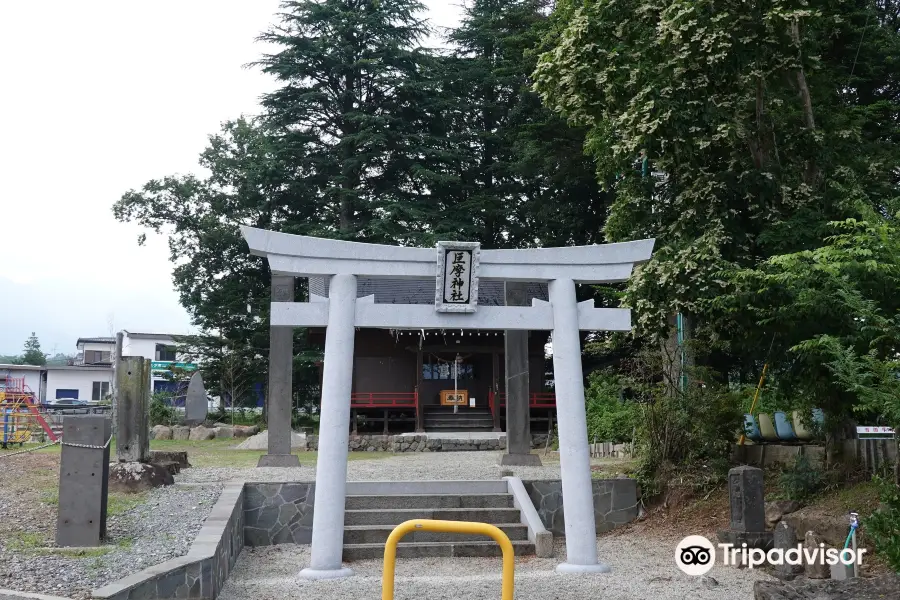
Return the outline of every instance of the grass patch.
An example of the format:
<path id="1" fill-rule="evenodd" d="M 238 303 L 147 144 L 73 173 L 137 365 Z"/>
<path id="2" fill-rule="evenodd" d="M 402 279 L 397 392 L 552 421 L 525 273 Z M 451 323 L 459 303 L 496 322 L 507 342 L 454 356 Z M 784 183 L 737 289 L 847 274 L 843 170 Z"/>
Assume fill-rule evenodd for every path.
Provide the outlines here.
<path id="1" fill-rule="evenodd" d="M 125 537 L 115 543 L 119 548 L 126 549 L 131 549 L 133 546 L 133 539 L 129 537 Z"/>
<path id="2" fill-rule="evenodd" d="M 45 548 L 39 553 L 47 555 L 57 555 L 72 558 L 98 558 L 111 552 L 115 549 L 110 546 L 102 546 L 95 548 Z"/>
<path id="3" fill-rule="evenodd" d="M 36 533 L 20 531 L 14 531 L 9 533 L 7 540 L 7 546 L 11 549 L 17 551 L 33 551 L 46 545 L 46 541 L 43 535 Z"/>
<path id="4" fill-rule="evenodd" d="M 44 488 L 40 493 L 40 501 L 49 506 L 58 506 L 59 502 L 59 494 L 58 487 Z"/>
<path id="5" fill-rule="evenodd" d="M 109 493 L 108 497 L 107 512 L 107 516 L 114 516 L 123 514 L 129 511 L 145 501 L 147 492 L 133 494 Z"/>

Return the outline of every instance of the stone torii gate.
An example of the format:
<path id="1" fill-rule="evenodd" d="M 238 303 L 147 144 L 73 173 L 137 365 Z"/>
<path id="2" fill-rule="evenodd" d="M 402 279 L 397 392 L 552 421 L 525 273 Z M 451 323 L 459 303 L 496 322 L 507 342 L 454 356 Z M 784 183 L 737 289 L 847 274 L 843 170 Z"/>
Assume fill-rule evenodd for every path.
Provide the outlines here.
<path id="1" fill-rule="evenodd" d="M 266 257 L 274 279 L 270 324 L 273 334 L 270 351 L 270 372 L 279 364 L 278 373 L 270 373 L 270 390 L 278 394 L 290 389 L 290 345 L 280 340 L 295 327 L 326 327 L 318 460 L 317 465 L 310 567 L 300 573 L 314 579 L 343 577 L 353 573 L 342 567 L 343 536 L 355 328 L 423 329 L 552 330 L 553 354 L 567 558 L 557 569 L 564 572 L 608 572 L 608 566 L 598 563 L 579 331 L 628 331 L 631 327 L 630 309 L 594 308 L 593 301 L 576 302 L 575 283 L 608 283 L 628 280 L 635 265 L 650 259 L 654 239 L 603 245 L 515 250 L 481 250 L 478 243 L 439 242 L 436 249 L 386 246 L 285 234 L 247 227 L 240 228 L 253 255 Z M 435 305 L 376 304 L 374 295 L 357 299 L 357 278 L 436 278 Z M 477 306 L 479 278 L 518 282 L 549 282 L 549 302 L 534 299 L 531 306 Z M 329 298 L 310 295 L 310 302 L 293 302 L 292 287 L 285 289 L 291 277 L 330 276 Z M 270 428 L 270 455 L 290 455 L 289 430 L 276 435 Z M 286 437 L 287 448 L 273 452 L 272 440 Z M 290 402 L 283 423 L 289 424 Z"/>

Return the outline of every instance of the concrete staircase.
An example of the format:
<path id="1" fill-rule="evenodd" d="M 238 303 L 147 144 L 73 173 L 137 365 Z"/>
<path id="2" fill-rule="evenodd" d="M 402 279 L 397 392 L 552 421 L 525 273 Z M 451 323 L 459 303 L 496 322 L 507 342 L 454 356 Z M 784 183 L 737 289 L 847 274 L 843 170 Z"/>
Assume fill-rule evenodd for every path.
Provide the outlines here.
<path id="1" fill-rule="evenodd" d="M 513 495 L 508 494 L 506 481 L 485 481 L 481 482 L 402 482 L 394 485 L 371 483 L 369 493 L 355 493 L 353 487 L 349 487 L 346 503 L 343 558 L 347 561 L 382 558 L 386 541 L 393 528 L 409 519 L 426 519 L 481 522 L 496 525 L 508 535 L 517 555 L 535 554 L 535 545 L 528 540 L 528 527 L 522 523 L 520 510 L 514 507 Z M 398 546 L 397 558 L 499 556 L 501 548 L 490 538 L 485 536 L 417 531 L 407 534 Z"/>
<path id="2" fill-rule="evenodd" d="M 458 407 L 458 412 L 454 415 L 452 406 L 424 406 L 424 426 L 426 431 L 430 433 L 455 432 L 489 432 L 493 430 L 493 418 L 489 408 L 485 407 Z"/>

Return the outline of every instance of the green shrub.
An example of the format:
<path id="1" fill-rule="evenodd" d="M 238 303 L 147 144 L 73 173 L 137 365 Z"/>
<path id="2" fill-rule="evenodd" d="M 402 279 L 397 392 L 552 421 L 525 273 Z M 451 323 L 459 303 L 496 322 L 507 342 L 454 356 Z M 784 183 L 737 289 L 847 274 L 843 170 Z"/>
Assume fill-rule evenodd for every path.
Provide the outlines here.
<path id="1" fill-rule="evenodd" d="M 150 426 L 161 425 L 170 426 L 178 424 L 179 418 L 176 410 L 165 402 L 172 396 L 165 394 L 154 394 L 151 398 L 149 413 Z"/>
<path id="2" fill-rule="evenodd" d="M 872 539 L 877 554 L 884 559 L 895 572 L 900 573 L 900 487 L 889 481 L 876 476 L 875 481 L 879 488 L 881 507 L 869 517 L 862 522 L 866 535 Z"/>
<path id="3" fill-rule="evenodd" d="M 618 443 L 631 442 L 633 438 L 638 416 L 638 406 L 633 402 L 622 402 L 621 397 L 622 383 L 620 377 L 602 372 L 593 372 L 589 378 L 589 385 L 585 390 L 588 434 L 589 440 Z"/>
<path id="4" fill-rule="evenodd" d="M 806 501 L 824 488 L 826 481 L 825 474 L 811 463 L 806 455 L 800 455 L 795 458 L 794 463 L 783 470 L 779 478 L 780 486 L 784 495 L 787 499 L 802 502 Z"/>

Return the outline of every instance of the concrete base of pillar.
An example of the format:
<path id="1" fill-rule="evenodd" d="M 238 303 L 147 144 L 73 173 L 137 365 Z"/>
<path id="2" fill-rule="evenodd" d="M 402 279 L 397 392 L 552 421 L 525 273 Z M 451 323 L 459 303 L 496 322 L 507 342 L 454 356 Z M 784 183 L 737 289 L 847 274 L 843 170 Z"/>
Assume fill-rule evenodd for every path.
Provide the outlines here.
<path id="1" fill-rule="evenodd" d="M 506 466 L 542 466 L 542 462 L 539 456 L 534 454 L 504 454 L 501 459 L 501 465 Z"/>
<path id="2" fill-rule="evenodd" d="M 257 467 L 300 467 L 299 457 L 297 455 L 289 454 L 285 455 L 268 454 L 260 456 Z"/>
<path id="3" fill-rule="evenodd" d="M 611 572 L 611 568 L 607 565 L 601 563 L 590 565 L 582 565 L 566 563 L 563 563 L 557 566 L 556 571 L 560 573 L 568 574 L 587 573 L 592 573 L 603 574 Z"/>
<path id="4" fill-rule="evenodd" d="M 320 580 L 345 578 L 354 575 L 353 569 L 343 568 L 332 570 L 321 570 L 306 568 L 300 571 L 299 576 L 304 579 L 311 580 Z"/>

